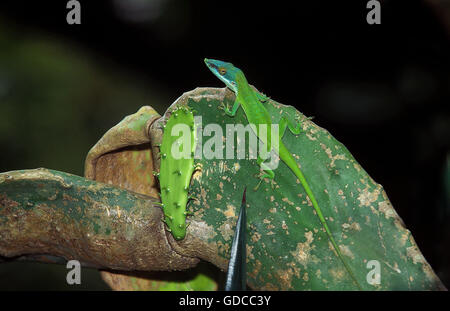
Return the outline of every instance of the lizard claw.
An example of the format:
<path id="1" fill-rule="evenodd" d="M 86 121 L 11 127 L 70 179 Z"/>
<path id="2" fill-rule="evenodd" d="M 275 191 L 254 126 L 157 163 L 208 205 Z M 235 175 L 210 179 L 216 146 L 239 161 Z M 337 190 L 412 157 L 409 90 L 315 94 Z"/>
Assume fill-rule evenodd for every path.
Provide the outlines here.
<path id="1" fill-rule="evenodd" d="M 232 113 L 229 108 L 227 104 L 226 106 L 223 102 L 221 102 L 218 108 L 224 111 L 225 113 L 226 114 L 232 116 L 233 116 Z"/>
<path id="2" fill-rule="evenodd" d="M 256 191 L 258 190 L 260 186 L 263 181 L 267 176 L 266 177 L 262 176 L 258 179 L 260 179 L 257 185 L 253 190 Z M 270 179 L 270 185 L 272 190 L 276 189 L 275 188 L 275 181 L 272 179 Z"/>
<path id="3" fill-rule="evenodd" d="M 297 114 L 296 113 L 295 120 L 297 124 L 295 131 L 295 134 L 293 130 L 292 132 L 296 135 L 300 135 L 299 134 L 304 131 L 301 125 L 301 121 L 302 123 L 300 116 Z M 310 118 L 306 119 L 309 120 L 309 119 Z"/>
<path id="4" fill-rule="evenodd" d="M 218 108 L 219 109 L 224 110 L 228 110 L 228 107 L 222 102 L 221 102 Z"/>
<path id="5" fill-rule="evenodd" d="M 272 179 L 271 178 L 270 184 L 273 191 L 275 188 L 275 186 L 276 182 Z"/>
<path id="6" fill-rule="evenodd" d="M 267 175 L 262 172 L 258 173 L 253 176 L 258 179 L 259 179 L 259 181 L 255 188 L 252 190 L 256 191 L 258 190 L 261 184 L 267 176 Z"/>
<path id="7" fill-rule="evenodd" d="M 262 181 L 263 180 L 260 180 L 257 185 L 257 186 L 252 189 L 255 191 L 257 191 Z"/>

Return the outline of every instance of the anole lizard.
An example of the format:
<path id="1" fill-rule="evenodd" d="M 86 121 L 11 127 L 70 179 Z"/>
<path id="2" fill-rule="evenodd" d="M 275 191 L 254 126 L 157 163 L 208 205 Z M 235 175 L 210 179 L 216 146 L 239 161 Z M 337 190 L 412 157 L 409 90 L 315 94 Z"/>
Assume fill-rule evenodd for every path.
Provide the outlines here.
<path id="1" fill-rule="evenodd" d="M 255 125 L 252 128 L 258 138 L 263 142 L 266 147 L 268 152 L 274 148 L 271 144 L 271 117 L 263 103 L 267 98 L 254 91 L 249 85 L 242 71 L 231 63 L 205 58 L 205 62 L 208 68 L 222 81 L 235 93 L 236 97 L 234 104 L 231 110 L 227 107 L 223 107 L 224 112 L 231 117 L 234 117 L 240 105 L 242 107 L 249 123 Z M 316 199 L 307 181 L 291 153 L 283 143 L 281 139 L 287 127 L 293 134 L 297 135 L 301 132 L 300 123 L 295 126 L 284 116 L 279 123 L 279 133 L 278 150 L 273 150 L 278 154 L 280 158 L 292 171 L 299 180 L 310 200 L 329 239 L 342 263 L 360 290 L 361 288 L 355 276 L 345 260 L 337 244 L 334 239 Z M 259 156 L 258 163 L 265 173 L 260 177 L 273 179 L 275 174 L 264 162 Z M 266 132 L 263 136 L 259 129 L 259 125 L 266 125 Z"/>

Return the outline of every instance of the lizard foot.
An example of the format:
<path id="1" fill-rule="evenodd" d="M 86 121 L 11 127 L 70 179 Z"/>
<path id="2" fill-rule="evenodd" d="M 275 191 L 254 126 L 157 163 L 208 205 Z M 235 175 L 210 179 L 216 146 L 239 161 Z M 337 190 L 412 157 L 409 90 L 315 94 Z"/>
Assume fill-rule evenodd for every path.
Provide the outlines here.
<path id="1" fill-rule="evenodd" d="M 268 178 L 269 179 L 272 190 L 274 189 L 275 182 L 272 174 L 270 174 L 263 172 L 265 173 L 260 173 L 255 175 L 255 177 L 259 179 L 259 181 L 257 185 L 253 190 L 256 191 L 258 190 L 261 184 L 264 180 L 266 178 Z"/>
<path id="2" fill-rule="evenodd" d="M 224 111 L 225 113 L 226 114 L 230 116 L 234 116 L 231 110 L 229 109 L 228 105 L 226 105 L 222 102 L 221 102 L 218 108 L 219 109 Z"/>

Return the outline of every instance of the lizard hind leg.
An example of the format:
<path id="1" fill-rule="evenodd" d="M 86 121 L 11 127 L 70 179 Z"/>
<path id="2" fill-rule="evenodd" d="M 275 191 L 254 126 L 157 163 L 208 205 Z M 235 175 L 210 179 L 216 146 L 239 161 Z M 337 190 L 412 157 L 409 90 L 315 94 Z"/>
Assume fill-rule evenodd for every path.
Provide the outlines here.
<path id="1" fill-rule="evenodd" d="M 280 130 L 280 137 L 283 137 L 285 132 L 288 127 L 290 131 L 290 132 L 294 134 L 295 135 L 299 135 L 302 131 L 302 129 L 300 121 L 296 118 L 297 123 L 295 124 L 285 117 L 282 117 L 279 124 Z"/>
<path id="2" fill-rule="evenodd" d="M 259 92 L 255 92 L 256 96 L 261 103 L 265 103 L 269 101 L 270 99 L 270 97 L 269 97 L 264 94 Z"/>
<path id="3" fill-rule="evenodd" d="M 262 172 L 258 176 L 259 180 L 260 179 L 257 185 L 254 189 L 254 191 L 257 191 L 261 184 L 264 179 L 265 178 L 266 178 L 270 179 L 271 185 L 273 189 L 273 182 L 275 175 L 274 171 L 266 164 L 265 164 L 263 159 L 262 158 L 258 156 L 257 161 L 258 165 L 259 165 Z"/>

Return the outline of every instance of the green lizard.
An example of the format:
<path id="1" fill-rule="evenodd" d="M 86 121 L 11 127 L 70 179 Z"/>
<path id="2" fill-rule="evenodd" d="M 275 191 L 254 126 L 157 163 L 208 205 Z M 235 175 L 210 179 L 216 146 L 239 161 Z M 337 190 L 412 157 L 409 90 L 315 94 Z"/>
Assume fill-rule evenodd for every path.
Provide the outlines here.
<path id="1" fill-rule="evenodd" d="M 208 68 L 235 93 L 236 99 L 231 110 L 227 107 L 222 107 L 226 114 L 233 117 L 241 105 L 249 123 L 254 125 L 252 128 L 256 135 L 264 144 L 269 152 L 273 149 L 278 154 L 280 159 L 289 167 L 301 183 L 313 206 L 325 231 L 339 258 L 359 289 L 362 289 L 352 271 L 344 259 L 338 246 L 333 237 L 316 199 L 309 185 L 291 153 L 283 143 L 281 139 L 287 127 L 293 133 L 297 135 L 301 132 L 300 123 L 295 126 L 288 119 L 284 117 L 280 120 L 279 128 L 278 151 L 271 144 L 271 117 L 267 110 L 263 104 L 268 98 L 254 91 L 249 85 L 242 71 L 231 63 L 205 58 L 205 62 Z M 273 179 L 275 174 L 264 162 L 259 156 L 257 161 L 264 173 L 260 179 L 267 178 Z M 260 125 L 266 125 L 266 130 L 263 136 L 260 130 Z"/>

